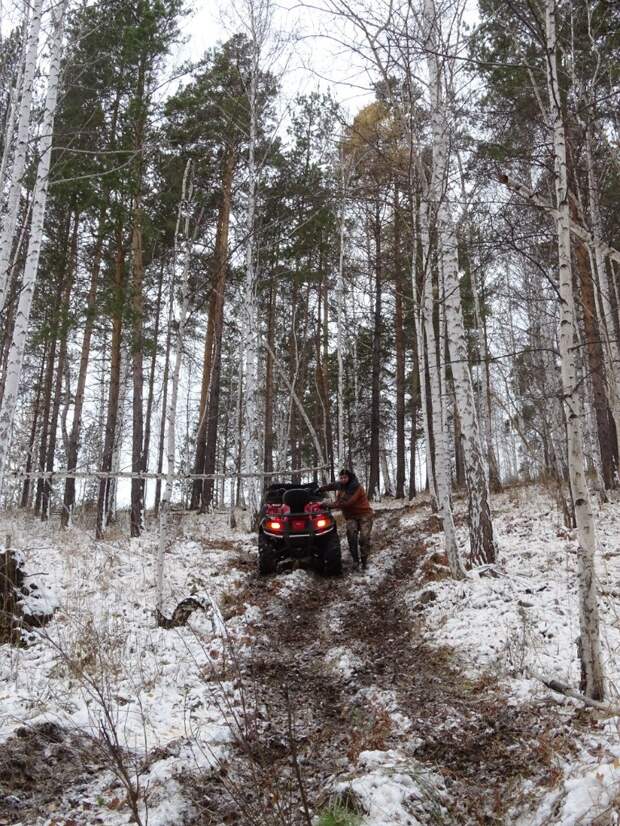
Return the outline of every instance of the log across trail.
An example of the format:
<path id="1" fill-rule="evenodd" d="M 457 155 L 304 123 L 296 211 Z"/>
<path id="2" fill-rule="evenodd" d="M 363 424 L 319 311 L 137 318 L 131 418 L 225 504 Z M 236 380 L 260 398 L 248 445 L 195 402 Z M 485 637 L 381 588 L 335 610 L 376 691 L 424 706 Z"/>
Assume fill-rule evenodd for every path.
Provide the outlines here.
<path id="1" fill-rule="evenodd" d="M 432 648 L 424 642 L 422 612 L 415 607 L 415 575 L 425 550 L 421 532 L 402 533 L 397 512 L 386 511 L 376 520 L 373 538 L 374 551 L 368 575 L 359 576 L 346 565 L 343 579 L 322 579 L 304 571 L 248 583 L 229 611 L 233 617 L 236 610 L 250 616 L 244 645 L 236 654 L 240 683 L 244 685 L 246 717 L 238 722 L 238 744 L 225 778 L 213 776 L 205 786 L 203 803 L 221 817 L 244 823 L 278 799 L 281 810 L 265 822 L 310 824 L 311 817 L 337 803 L 366 816 L 369 823 L 503 823 L 510 812 L 522 816 L 557 779 L 557 758 L 571 751 L 568 723 L 552 701 L 515 705 L 492 675 L 472 681 L 450 650 Z M 247 557 L 239 556 L 239 566 L 247 569 Z M 526 794 L 523 780 L 531 783 Z"/>

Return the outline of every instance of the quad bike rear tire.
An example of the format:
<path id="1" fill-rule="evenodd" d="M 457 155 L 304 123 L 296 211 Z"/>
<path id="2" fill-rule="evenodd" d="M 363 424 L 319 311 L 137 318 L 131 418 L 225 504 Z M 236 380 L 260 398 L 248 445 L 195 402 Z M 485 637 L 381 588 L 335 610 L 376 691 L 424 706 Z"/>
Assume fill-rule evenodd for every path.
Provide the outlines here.
<path id="1" fill-rule="evenodd" d="M 258 541 L 258 572 L 260 576 L 264 576 L 276 573 L 278 560 L 274 550 L 264 536 L 260 535 Z"/>
<path id="2" fill-rule="evenodd" d="M 340 576 L 342 573 L 342 565 L 340 541 L 337 531 L 333 530 L 326 537 L 321 560 L 321 573 L 325 576 Z"/>

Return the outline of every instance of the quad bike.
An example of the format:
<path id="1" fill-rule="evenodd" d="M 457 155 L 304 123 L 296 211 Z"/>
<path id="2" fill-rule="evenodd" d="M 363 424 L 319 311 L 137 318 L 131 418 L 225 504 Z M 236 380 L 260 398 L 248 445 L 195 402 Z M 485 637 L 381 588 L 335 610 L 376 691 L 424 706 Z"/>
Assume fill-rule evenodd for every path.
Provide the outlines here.
<path id="1" fill-rule="evenodd" d="M 335 520 L 331 513 L 321 502 L 321 495 L 316 484 L 286 484 L 277 482 L 270 485 L 266 491 L 261 509 L 258 532 L 258 569 L 260 575 L 276 573 L 279 563 L 286 559 L 308 560 L 319 573 L 328 576 L 340 575 L 342 571 L 340 543 Z"/>

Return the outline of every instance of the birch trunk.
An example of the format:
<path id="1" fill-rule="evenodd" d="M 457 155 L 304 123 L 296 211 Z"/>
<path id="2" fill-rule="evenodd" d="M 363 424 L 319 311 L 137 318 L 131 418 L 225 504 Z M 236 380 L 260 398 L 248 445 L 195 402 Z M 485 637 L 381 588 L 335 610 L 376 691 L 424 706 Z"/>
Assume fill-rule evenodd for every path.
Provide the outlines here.
<path id="1" fill-rule="evenodd" d="M 24 76 L 24 64 L 20 68 L 19 75 L 11 88 L 9 103 L 9 109 L 6 124 L 2 157 L 0 164 L 0 208 L 4 206 L 4 195 L 6 187 L 6 179 L 7 169 L 13 141 L 17 108 L 17 103 L 21 93 Z"/>
<path id="2" fill-rule="evenodd" d="M 346 173 L 343 154 L 340 161 L 341 167 L 341 199 L 339 237 L 339 263 L 336 296 L 337 376 L 337 407 L 338 415 L 337 424 L 338 432 L 337 465 L 339 469 L 344 467 L 346 463 L 344 440 L 344 370 L 343 357 L 344 335 L 344 314 L 345 294 L 344 271 L 345 241 L 345 215 Z"/>
<path id="3" fill-rule="evenodd" d="M 6 374 L 5 389 L 0 412 L 0 486 L 1 490 L 8 459 L 10 444 L 31 308 L 37 275 L 42 242 L 47 199 L 54 119 L 57 101 L 62 49 L 64 15 L 67 4 L 65 0 L 54 19 L 46 100 L 41 127 L 41 136 L 38 143 L 39 157 L 34 192 L 30 234 L 21 289 Z M 36 30 L 36 37 L 29 46 L 28 55 L 33 51 L 31 60 L 35 60 L 40 20 L 40 2 L 36 0 L 34 8 L 33 26 Z M 23 95 L 28 96 L 28 84 L 25 77 Z"/>
<path id="4" fill-rule="evenodd" d="M 253 49 L 249 91 L 250 124 L 248 154 L 248 192 L 247 197 L 244 302 L 245 306 L 244 333 L 242 340 L 243 351 L 241 355 L 245 362 L 244 401 L 244 427 L 243 468 L 245 474 L 257 474 L 259 470 L 258 461 L 258 424 L 257 420 L 258 406 L 258 339 L 259 335 L 256 296 L 257 285 L 255 251 L 257 179 L 257 167 L 256 160 L 258 101 L 257 88 L 260 63 L 260 50 L 263 34 L 260 16 L 257 21 L 252 7 L 252 21 Z M 260 504 L 260 490 L 257 476 L 248 475 L 246 483 L 246 501 L 252 526 L 257 517 Z"/>
<path id="5" fill-rule="evenodd" d="M 21 102 L 20 103 L 6 212 L 0 234 L 0 311 L 3 307 L 8 286 L 11 257 L 19 209 L 20 199 L 29 141 L 30 116 L 32 107 L 33 86 L 35 74 L 42 13 L 42 0 L 33 0 L 28 36 L 25 52 Z M 40 141 L 41 161 L 51 152 L 51 132 L 48 136 L 45 130 L 47 124 L 53 125 L 54 112 L 49 113 L 48 106 L 51 102 L 50 91 L 53 95 L 53 105 L 55 110 L 57 89 L 53 89 L 52 82 L 57 86 L 60 68 L 60 53 L 62 45 L 62 22 L 58 42 L 54 33 L 54 49 L 57 49 L 57 57 L 53 52 L 50 60 L 56 62 L 53 68 L 51 62 L 48 84 L 48 93 Z M 44 183 L 37 177 L 39 199 L 43 193 L 43 216 L 45 211 L 45 203 L 47 192 L 47 179 Z M 59 13 L 61 22 L 66 4 L 64 3 Z M 36 200 L 33 207 L 32 225 L 34 225 L 34 211 L 37 207 Z M 2 460 L 0 456 L 0 475 L 2 472 Z M 49 170 L 50 160 L 48 156 L 46 162 Z M 37 215 L 40 217 L 40 204 Z M 45 145 L 49 146 L 44 154 Z M 38 251 L 36 255 L 38 265 Z"/>
<path id="6" fill-rule="evenodd" d="M 382 338 L 383 330 L 382 307 L 382 288 L 383 270 L 381 220 L 379 198 L 375 199 L 373 228 L 375 259 L 375 289 L 373 315 L 373 331 L 371 369 L 371 409 L 370 432 L 370 471 L 367 496 L 371 499 L 381 494 L 380 479 L 380 407 L 382 364 Z"/>
<path id="7" fill-rule="evenodd" d="M 482 316 L 478 286 L 473 264 L 470 273 L 472 291 L 474 299 L 474 305 L 475 321 L 478 334 L 482 372 L 481 384 L 482 388 L 482 422 L 487 453 L 487 461 L 489 485 L 494 492 L 501 492 L 502 488 L 496 456 L 493 443 L 493 433 L 491 409 L 491 399 L 489 373 L 489 362 L 486 332 Z"/>
<path id="8" fill-rule="evenodd" d="M 437 514 L 443 525 L 446 553 L 452 576 L 457 580 L 465 577 L 457 543 L 451 501 L 450 478 L 448 463 L 447 434 L 443 425 L 440 371 L 433 317 L 433 291 L 430 246 L 430 236 L 427 217 L 423 210 L 421 217 L 421 238 L 423 257 L 425 268 L 418 326 L 419 343 L 418 348 L 419 354 L 425 353 L 429 371 L 435 454 L 435 473 L 434 480 L 436 491 L 438 509 Z M 415 276 L 413 280 L 414 300 L 417 304 L 417 286 Z M 425 403 L 425 420 L 429 417 Z M 430 453 L 429 440 L 426 451 Z M 424 333 L 426 338 L 426 348 L 423 339 Z M 430 422 L 426 424 L 430 431 Z M 429 476 L 429 486 L 432 477 Z"/>
<path id="9" fill-rule="evenodd" d="M 583 446 L 582 419 L 582 406 L 578 390 L 575 342 L 575 311 L 571 254 L 570 222 L 565 130 L 562 114 L 557 64 L 557 44 L 554 0 L 545 1 L 548 96 L 553 132 L 560 296 L 560 347 L 562 387 L 566 417 L 569 471 L 579 543 L 578 561 L 580 614 L 580 643 L 579 650 L 585 682 L 584 691 L 590 699 L 602 700 L 604 696 L 604 673 L 601 655 L 598 602 L 595 568 L 596 534 L 590 496 L 586 481 Z"/>
<path id="10" fill-rule="evenodd" d="M 463 445 L 466 467 L 469 507 L 470 533 L 470 558 L 474 564 L 491 563 L 495 561 L 496 553 L 490 509 L 487 476 L 479 429 L 467 350 L 461 303 L 456 240 L 450 209 L 447 182 L 449 167 L 449 130 L 442 86 L 443 82 L 438 31 L 438 20 L 434 0 L 425 0 L 425 13 L 430 51 L 427 60 L 431 99 L 431 124 L 433 140 L 433 161 L 430 188 L 430 203 L 436 213 L 441 265 L 444 276 L 446 296 L 445 309 L 448 332 L 450 359 L 456 398 L 463 434 Z"/>
<path id="11" fill-rule="evenodd" d="M 170 513 L 176 457 L 176 417 L 179 383 L 186 324 L 190 305 L 190 296 L 189 281 L 192 246 L 189 230 L 190 217 L 193 189 L 191 174 L 191 161 L 188 161 L 184 173 L 181 202 L 179 206 L 179 215 L 177 223 L 177 240 L 179 235 L 179 228 L 182 220 L 184 225 L 184 236 L 183 265 L 180 289 L 180 304 L 172 365 L 172 382 L 167 409 L 165 413 L 167 430 L 166 447 L 166 458 L 167 462 L 166 475 L 159 513 L 159 540 L 156 576 L 157 607 L 160 612 L 163 605 L 163 582 L 165 562 L 165 554 L 170 544 Z M 173 278 L 170 293 L 170 306 L 169 318 L 174 321 L 174 305 L 175 299 L 174 278 L 176 269 L 177 257 L 175 252 L 172 272 Z"/>

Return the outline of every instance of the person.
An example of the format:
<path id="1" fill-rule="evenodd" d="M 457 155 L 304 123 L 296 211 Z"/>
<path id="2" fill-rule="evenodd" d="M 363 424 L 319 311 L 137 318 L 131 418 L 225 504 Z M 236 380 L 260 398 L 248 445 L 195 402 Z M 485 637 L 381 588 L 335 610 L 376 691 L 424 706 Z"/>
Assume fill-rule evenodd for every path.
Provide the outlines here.
<path id="1" fill-rule="evenodd" d="M 327 500 L 323 503 L 332 510 L 337 509 L 341 510 L 346 522 L 347 539 L 350 552 L 356 567 L 361 566 L 365 570 L 367 566 L 370 547 L 370 538 L 373 524 L 374 514 L 369 502 L 366 492 L 353 471 L 348 469 L 342 469 L 339 474 L 338 481 L 319 488 L 319 492 L 336 491 L 336 498 L 334 503 Z"/>

